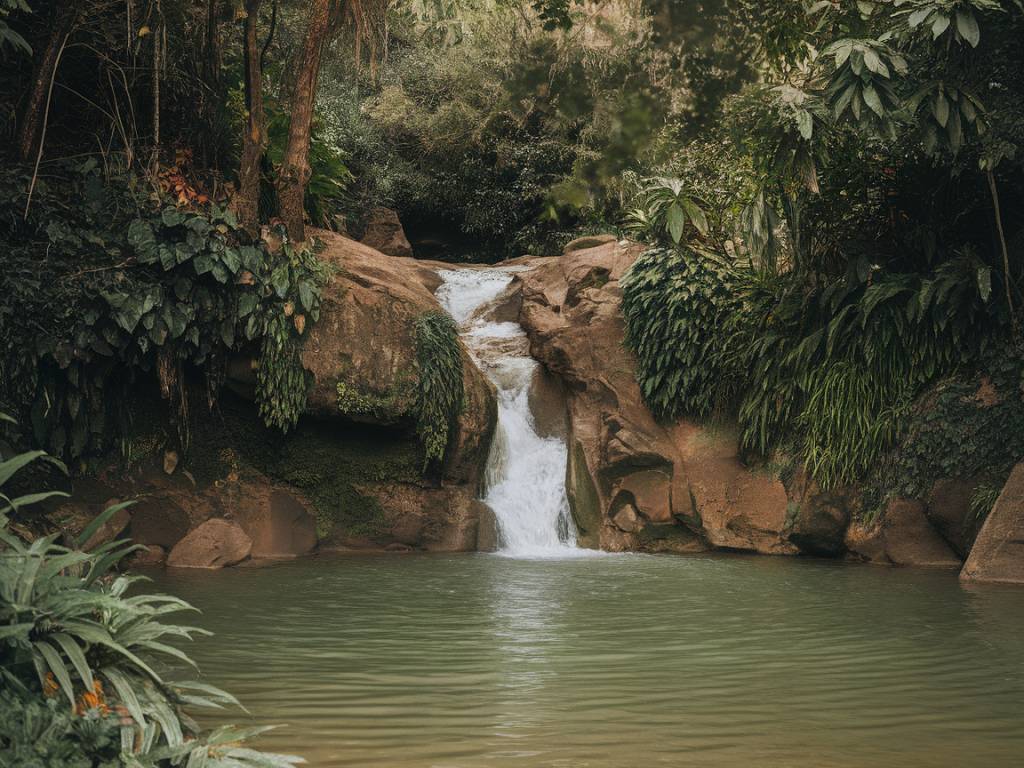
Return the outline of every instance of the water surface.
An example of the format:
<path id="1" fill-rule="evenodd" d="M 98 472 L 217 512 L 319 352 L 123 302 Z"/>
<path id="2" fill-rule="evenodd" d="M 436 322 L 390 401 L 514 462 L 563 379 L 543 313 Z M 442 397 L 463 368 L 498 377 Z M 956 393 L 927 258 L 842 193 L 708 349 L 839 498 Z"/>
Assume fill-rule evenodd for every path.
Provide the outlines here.
<path id="1" fill-rule="evenodd" d="M 794 767 L 927 766 L 990 767 L 1020 765 L 1024 748 L 1024 592 L 1009 588 L 963 588 L 952 574 L 767 557 L 622 555 L 589 558 L 528 560 L 483 554 L 447 555 L 323 556 L 217 573 L 170 571 L 156 574 L 157 586 L 186 598 L 205 611 L 197 622 L 217 633 L 191 647 L 208 680 L 237 694 L 253 715 L 232 714 L 233 721 L 289 724 L 261 739 L 262 748 L 304 754 L 313 766 L 467 767 L 624 766 Z"/>

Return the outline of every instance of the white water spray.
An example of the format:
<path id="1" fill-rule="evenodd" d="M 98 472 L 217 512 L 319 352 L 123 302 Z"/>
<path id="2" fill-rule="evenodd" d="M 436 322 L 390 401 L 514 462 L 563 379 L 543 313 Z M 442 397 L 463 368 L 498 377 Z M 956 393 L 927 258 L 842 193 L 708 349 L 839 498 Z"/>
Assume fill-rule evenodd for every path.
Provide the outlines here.
<path id="1" fill-rule="evenodd" d="M 529 393 L 531 382 L 538 369 L 538 363 L 530 357 L 527 336 L 516 322 L 496 322 L 481 316 L 510 283 L 514 268 L 443 270 L 438 273 L 444 282 L 437 292 L 438 299 L 459 325 L 463 339 L 482 370 L 496 386 L 498 398 L 498 416 L 497 429 L 488 460 L 484 501 L 494 512 L 499 528 L 499 552 L 520 557 L 563 557 L 586 551 L 576 549 L 576 530 L 569 510 L 565 486 L 567 449 L 563 440 L 539 435 L 529 405 Z"/>

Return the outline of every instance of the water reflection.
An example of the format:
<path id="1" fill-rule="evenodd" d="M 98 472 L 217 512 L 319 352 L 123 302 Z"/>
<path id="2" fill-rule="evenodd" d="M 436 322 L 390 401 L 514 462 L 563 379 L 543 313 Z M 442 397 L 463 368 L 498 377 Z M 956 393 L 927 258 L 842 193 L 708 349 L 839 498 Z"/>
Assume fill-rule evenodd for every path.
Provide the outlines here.
<path id="1" fill-rule="evenodd" d="M 963 588 L 947 574 L 771 558 L 622 556 L 587 559 L 521 561 L 489 555 L 312 558 L 211 576 L 167 572 L 158 585 L 192 600 L 205 611 L 199 622 L 218 633 L 194 648 L 210 680 L 239 695 L 259 723 L 290 723 L 264 741 L 266 748 L 304 753 L 314 766 L 648 766 L 909 766 L 998 766 L 1015 764 L 1024 746 L 1024 593 L 1006 588 Z"/>

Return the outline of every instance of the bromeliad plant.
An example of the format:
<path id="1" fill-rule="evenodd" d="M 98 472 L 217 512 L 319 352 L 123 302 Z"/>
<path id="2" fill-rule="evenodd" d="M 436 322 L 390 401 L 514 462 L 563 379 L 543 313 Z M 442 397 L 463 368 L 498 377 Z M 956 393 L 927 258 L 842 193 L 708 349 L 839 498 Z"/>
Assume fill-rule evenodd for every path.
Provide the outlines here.
<path id="1" fill-rule="evenodd" d="M 244 746 L 243 741 L 268 729 L 224 726 L 205 733 L 187 712 L 191 709 L 218 709 L 239 703 L 228 693 L 199 682 L 170 680 L 164 671 L 168 663 L 195 665 L 173 642 L 206 633 L 200 629 L 166 620 L 169 615 L 193 609 L 187 603 L 173 596 L 129 591 L 145 579 L 116 573 L 114 569 L 138 546 L 115 540 L 90 551 L 59 545 L 53 534 L 28 542 L 12 531 L 7 516 L 25 506 L 58 494 L 53 492 L 10 498 L 1 489 L 19 469 L 44 456 L 39 451 L 11 456 L 0 463 L 0 747 L 0 765 L 44 765 L 48 768 L 82 767 L 165 768 L 180 766 L 214 768 L 285 768 L 304 762 L 301 758 L 263 753 Z M 82 531 L 75 542 L 79 548 L 124 504 L 107 509 Z"/>

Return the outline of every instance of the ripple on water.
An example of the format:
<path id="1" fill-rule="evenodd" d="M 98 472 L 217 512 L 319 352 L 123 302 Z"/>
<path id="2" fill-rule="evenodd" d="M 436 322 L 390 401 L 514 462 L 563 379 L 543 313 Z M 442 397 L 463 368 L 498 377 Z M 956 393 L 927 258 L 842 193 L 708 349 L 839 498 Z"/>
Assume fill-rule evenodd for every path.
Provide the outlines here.
<path id="1" fill-rule="evenodd" d="M 209 680 L 239 695 L 258 723 L 289 723 L 262 740 L 265 748 L 304 754 L 314 766 L 648 766 L 777 766 L 850 768 L 864 766 L 1005 766 L 1017 764 L 1024 744 L 1024 601 L 1017 590 L 962 588 L 953 575 L 786 559 L 730 557 L 613 556 L 522 560 L 489 555 L 320 557 L 209 575 L 168 572 L 157 576 L 158 586 L 194 601 L 203 611 L 199 623 L 217 632 L 193 648 Z"/>

